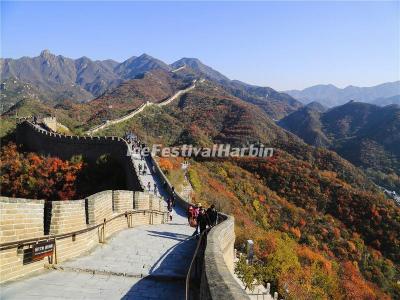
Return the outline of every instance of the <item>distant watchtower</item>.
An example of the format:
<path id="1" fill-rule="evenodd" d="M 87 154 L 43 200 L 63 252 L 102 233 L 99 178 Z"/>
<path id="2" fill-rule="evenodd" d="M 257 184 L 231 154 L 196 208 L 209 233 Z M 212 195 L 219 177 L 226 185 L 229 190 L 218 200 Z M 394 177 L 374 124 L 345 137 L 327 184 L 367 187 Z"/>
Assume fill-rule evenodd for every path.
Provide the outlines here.
<path id="1" fill-rule="evenodd" d="M 42 119 L 42 123 L 48 128 L 55 132 L 57 131 L 57 122 L 56 117 L 50 116 L 51 117 L 46 117 Z"/>

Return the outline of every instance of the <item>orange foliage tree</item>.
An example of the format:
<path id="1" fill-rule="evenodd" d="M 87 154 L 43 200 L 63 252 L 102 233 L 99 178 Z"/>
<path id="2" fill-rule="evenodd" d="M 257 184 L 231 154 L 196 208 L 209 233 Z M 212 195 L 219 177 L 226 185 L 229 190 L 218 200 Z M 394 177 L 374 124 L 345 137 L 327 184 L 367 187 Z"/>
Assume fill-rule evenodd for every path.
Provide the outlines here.
<path id="1" fill-rule="evenodd" d="M 10 143 L 2 148 L 0 156 L 1 164 L 1 194 L 5 196 L 39 199 L 57 200 L 72 199 L 76 193 L 76 179 L 83 166 L 82 161 L 66 161 L 53 157 L 46 157 L 32 153 L 19 153 L 16 144 Z"/>
<path id="2" fill-rule="evenodd" d="M 174 166 L 173 165 L 171 161 L 165 158 L 160 158 L 158 162 L 158 163 L 160 167 L 163 172 L 167 173 L 172 170 Z"/>

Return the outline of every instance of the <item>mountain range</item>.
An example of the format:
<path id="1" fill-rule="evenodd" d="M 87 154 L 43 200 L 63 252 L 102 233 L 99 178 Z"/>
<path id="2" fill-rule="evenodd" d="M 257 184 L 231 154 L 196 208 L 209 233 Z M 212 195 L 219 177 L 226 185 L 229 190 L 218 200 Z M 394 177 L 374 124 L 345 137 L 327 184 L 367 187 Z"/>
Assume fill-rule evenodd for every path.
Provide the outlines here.
<path id="1" fill-rule="evenodd" d="M 278 122 L 280 126 L 294 133 L 310 145 L 327 148 L 333 150 L 354 164 L 366 170 L 374 170 L 374 173 L 379 172 L 380 177 L 391 175 L 400 176 L 400 106 L 394 104 L 382 107 L 372 104 L 351 101 L 343 105 L 326 110 L 321 110 L 313 106 L 308 105 L 287 116 Z M 391 188 L 400 189 L 399 183 L 395 184 L 385 183 L 385 186 L 390 186 Z M 376 181 L 383 183 L 380 179 Z"/>
<path id="2" fill-rule="evenodd" d="M 230 79 L 193 58 L 184 58 L 170 65 L 144 54 L 121 63 L 113 61 L 93 61 L 87 58 L 73 60 L 44 51 L 39 57 L 2 60 L 3 92 L 11 106 L 1 117 L 0 128 L 1 135 L 12 140 L 16 122 L 14 116 L 53 115 L 74 134 L 81 135 L 89 129 L 108 120 L 129 114 L 145 102 L 160 103 L 190 86 L 195 86 L 164 106 L 150 105 L 138 114 L 120 123 L 115 123 L 95 133 L 101 135 L 123 136 L 130 130 L 147 143 L 174 146 L 190 144 L 202 147 L 220 143 L 238 146 L 261 143 L 275 149 L 272 159 L 243 157 L 233 158 L 190 159 L 189 179 L 194 189 L 194 200 L 208 205 L 215 203 L 220 210 L 235 216 L 238 246 L 248 239 L 254 239 L 257 256 L 263 261 L 267 277 L 287 299 L 388 299 L 385 295 L 391 295 L 395 300 L 400 294 L 396 284 L 399 274 L 400 210 L 391 199 L 387 199 L 369 178 L 378 179 L 376 174 L 363 172 L 369 168 L 375 172 L 399 174 L 399 107 L 394 105 L 384 107 L 363 103 L 352 102 L 331 109 L 315 101 L 305 105 L 289 95 L 270 88 L 251 85 Z M 172 179 L 184 178 L 183 174 L 168 171 Z M 298 284 L 287 292 L 285 284 L 294 282 Z M 301 297 L 310 293 L 310 289 L 315 291 L 314 297 Z M 181 172 L 180 162 L 176 167 Z"/>
<path id="3" fill-rule="evenodd" d="M 366 87 L 348 86 L 342 89 L 331 84 L 325 85 L 317 85 L 301 90 L 289 90 L 284 92 L 306 104 L 313 101 L 317 101 L 328 107 L 332 107 L 344 104 L 349 101 L 354 100 L 354 101 L 370 103 L 382 106 L 390 104 L 400 104 L 400 81 L 393 82 L 389 82 L 370 87 Z"/>
<path id="4" fill-rule="evenodd" d="M 61 55 L 55 55 L 44 49 L 39 56 L 31 58 L 27 57 L 16 59 L 5 58 L 0 60 L 2 89 L 15 94 L 14 97 L 4 95 L 2 99 L 4 103 L 4 112 L 19 100 L 30 98 L 35 98 L 41 101 L 54 104 L 69 100 L 75 102 L 86 102 L 105 93 L 109 93 L 123 83 L 141 76 L 145 73 L 154 70 L 175 73 L 183 75 L 188 79 L 203 78 L 214 81 L 237 96 L 260 106 L 275 119 L 279 119 L 301 107 L 301 103 L 290 96 L 276 91 L 271 88 L 253 86 L 237 81 L 233 81 L 195 58 L 183 58 L 169 65 L 146 54 L 132 57 L 121 63 L 111 60 L 92 60 L 86 57 L 75 59 L 68 58 Z M 23 90 L 15 91 L 14 86 L 29 85 L 34 92 L 27 93 Z"/>

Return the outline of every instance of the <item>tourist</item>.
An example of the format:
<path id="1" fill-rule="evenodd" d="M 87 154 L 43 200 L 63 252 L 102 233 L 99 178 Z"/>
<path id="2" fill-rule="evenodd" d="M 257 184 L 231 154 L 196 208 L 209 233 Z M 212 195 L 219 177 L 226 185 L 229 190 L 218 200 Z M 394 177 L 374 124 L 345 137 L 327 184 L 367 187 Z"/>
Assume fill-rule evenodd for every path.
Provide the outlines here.
<path id="1" fill-rule="evenodd" d="M 140 163 L 138 167 L 139 171 L 139 175 L 140 174 L 142 169 L 142 165 Z"/>
<path id="2" fill-rule="evenodd" d="M 188 212 L 188 222 L 191 227 L 193 227 L 197 228 L 197 222 L 194 211 L 194 207 L 191 205 L 189 205 Z"/>
<path id="3" fill-rule="evenodd" d="M 207 214 L 210 224 L 209 223 L 210 227 L 215 226 L 217 224 L 218 214 L 217 209 L 216 211 L 215 206 L 213 203 L 207 210 L 206 214 Z"/>
<path id="4" fill-rule="evenodd" d="M 204 232 L 209 224 L 209 220 L 207 215 L 205 209 L 201 207 L 199 211 L 199 213 L 197 217 L 197 222 L 200 229 L 200 234 Z"/>
<path id="5" fill-rule="evenodd" d="M 151 185 L 150 180 L 147 185 L 148 189 L 149 193 L 151 189 Z"/>
<path id="6" fill-rule="evenodd" d="M 199 207 L 201 206 L 200 202 L 198 205 L 197 203 L 193 209 L 193 214 L 192 212 L 194 220 L 196 220 L 195 225 L 196 229 L 194 233 L 193 232 L 192 236 L 197 236 L 199 233 L 199 226 L 197 218 L 198 218 L 199 212 Z"/>
<path id="7" fill-rule="evenodd" d="M 172 200 L 172 204 L 174 208 L 175 206 L 175 189 L 173 185 L 171 188 Z"/>
<path id="8" fill-rule="evenodd" d="M 146 175 L 147 173 L 147 166 L 148 165 L 144 164 L 143 169 L 143 175 Z"/>
<path id="9" fill-rule="evenodd" d="M 187 216 L 189 224 L 190 224 L 190 221 L 193 217 L 193 206 L 191 205 L 189 205 L 187 213 Z"/>
<path id="10" fill-rule="evenodd" d="M 168 211 L 170 221 L 172 221 L 173 213 L 173 211 L 172 206 Z"/>
<path id="11" fill-rule="evenodd" d="M 170 197 L 167 202 L 167 205 L 168 211 L 171 207 L 172 209 L 172 200 Z"/>
<path id="12" fill-rule="evenodd" d="M 157 185 L 158 184 L 154 183 L 154 194 L 157 195 Z"/>

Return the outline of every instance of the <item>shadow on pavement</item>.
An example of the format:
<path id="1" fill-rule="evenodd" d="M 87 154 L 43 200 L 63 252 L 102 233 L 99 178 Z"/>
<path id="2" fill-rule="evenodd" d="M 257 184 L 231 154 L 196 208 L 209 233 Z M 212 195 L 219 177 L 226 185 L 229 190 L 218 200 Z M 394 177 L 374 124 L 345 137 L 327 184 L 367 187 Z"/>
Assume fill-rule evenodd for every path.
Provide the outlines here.
<path id="1" fill-rule="evenodd" d="M 181 234 L 169 232 L 163 231 L 164 232 L 149 230 L 146 231 L 150 233 L 149 235 L 151 236 L 165 238 L 173 239 L 175 240 L 182 241 L 186 240 L 186 239 L 191 236 L 185 234 Z"/>
<path id="2" fill-rule="evenodd" d="M 185 299 L 185 279 L 196 245 L 196 240 L 190 238 L 186 235 L 166 232 L 150 231 L 156 236 L 181 240 L 181 242 L 167 250 L 152 267 L 149 272 L 149 275 L 140 280 L 132 286 L 122 299 L 129 299 L 142 300 L 151 298 L 152 299 Z"/>

